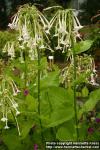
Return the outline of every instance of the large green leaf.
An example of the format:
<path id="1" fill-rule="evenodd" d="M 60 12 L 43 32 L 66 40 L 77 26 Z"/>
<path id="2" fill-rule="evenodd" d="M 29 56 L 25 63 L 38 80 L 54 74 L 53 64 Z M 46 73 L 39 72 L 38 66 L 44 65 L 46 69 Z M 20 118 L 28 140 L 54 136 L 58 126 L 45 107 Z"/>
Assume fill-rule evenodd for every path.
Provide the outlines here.
<path id="1" fill-rule="evenodd" d="M 75 136 L 76 138 L 76 134 L 75 130 L 74 121 L 73 120 L 69 121 L 67 121 L 67 122 L 63 124 L 65 125 L 61 125 L 60 128 L 59 127 L 56 135 L 56 138 L 61 141 L 66 141 L 66 140 L 70 141 L 71 139 L 71 141 L 76 140 Z"/>
<path id="2" fill-rule="evenodd" d="M 29 94 L 29 95 L 26 96 L 25 103 L 27 106 L 27 111 L 33 112 L 36 111 L 37 105 L 37 101 L 34 97 Z"/>
<path id="3" fill-rule="evenodd" d="M 41 89 L 46 88 L 52 86 L 56 86 L 56 88 L 59 84 L 59 73 L 60 73 L 59 69 L 54 70 L 56 71 L 50 72 L 49 71 L 48 76 L 42 79 L 41 80 Z"/>
<path id="4" fill-rule="evenodd" d="M 87 112 L 93 110 L 93 109 L 96 105 L 100 99 L 100 89 L 98 89 L 90 93 L 89 98 L 86 102 L 83 107 L 79 112 L 79 117 L 83 114 L 81 113 Z"/>
<path id="5" fill-rule="evenodd" d="M 54 87 L 52 86 L 48 88 L 43 90 L 41 94 L 41 98 L 45 100 L 41 102 L 48 102 L 48 100 L 49 100 L 51 104 L 54 109 L 62 105 L 62 104 L 66 104 L 67 103 L 73 105 L 74 98 L 74 94 L 72 89 L 65 89 L 61 87 Z"/>
<path id="6" fill-rule="evenodd" d="M 73 102 L 73 91 L 71 89 L 67 90 L 63 88 L 59 87 L 51 87 L 47 89 L 46 89 L 42 92 L 41 99 L 41 116 L 42 122 L 45 127 L 53 127 L 58 125 L 66 121 L 71 119 L 74 115 Z"/>
<path id="7" fill-rule="evenodd" d="M 93 42 L 92 40 L 87 40 L 83 41 L 76 43 L 74 49 L 76 54 L 79 54 L 86 51 L 92 46 Z"/>
<path id="8" fill-rule="evenodd" d="M 32 147 L 31 149 L 32 145 L 32 140 L 31 142 L 29 136 L 26 137 L 26 139 L 22 140 L 21 139 L 18 135 L 15 128 L 11 129 L 10 129 L 2 133 L 2 136 L 1 136 L 4 143 L 8 148 L 8 150 L 30 150 L 28 149 L 32 150 Z"/>
<path id="9" fill-rule="evenodd" d="M 71 106 L 66 106 L 68 105 L 62 107 L 58 107 L 60 108 L 54 110 L 51 114 L 51 117 L 50 115 L 47 123 L 45 126 L 48 127 L 46 128 L 53 127 L 57 126 L 73 118 L 74 114 L 73 107 L 71 109 Z"/>
<path id="10" fill-rule="evenodd" d="M 19 123 L 21 134 L 21 139 L 27 138 L 26 137 L 29 133 L 31 129 L 31 128 L 35 126 L 35 119 L 33 118 L 37 117 L 35 115 L 28 112 L 27 111 L 27 115 L 21 115 L 18 121 L 19 121 Z"/>

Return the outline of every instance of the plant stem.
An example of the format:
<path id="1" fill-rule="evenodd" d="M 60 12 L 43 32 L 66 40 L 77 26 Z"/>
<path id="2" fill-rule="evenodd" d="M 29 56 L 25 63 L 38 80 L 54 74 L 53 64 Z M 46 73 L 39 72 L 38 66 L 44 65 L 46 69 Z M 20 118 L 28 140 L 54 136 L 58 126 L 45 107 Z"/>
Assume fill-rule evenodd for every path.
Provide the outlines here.
<path id="1" fill-rule="evenodd" d="M 37 52 L 38 50 L 38 113 L 40 118 L 40 59 L 41 59 L 40 54 L 40 49 L 38 48 Z M 40 126 L 41 130 L 41 138 L 43 143 L 44 143 L 44 139 L 42 131 L 42 126 L 41 119 L 39 118 Z"/>
<path id="2" fill-rule="evenodd" d="M 74 47 L 74 43 L 73 34 L 71 38 L 72 40 L 72 47 L 73 51 L 72 49 L 73 53 L 73 73 L 74 85 L 73 89 L 74 93 L 74 105 L 75 119 L 76 132 L 77 142 L 79 138 L 78 124 L 77 110 L 77 105 L 76 92 L 76 82 L 75 84 L 76 78 L 76 70 L 77 72 L 76 67 L 76 56 Z"/>
<path id="3" fill-rule="evenodd" d="M 24 52 L 24 56 L 25 68 L 25 72 L 24 70 L 25 76 L 25 88 L 26 88 L 27 76 L 27 68 L 26 55 L 26 48 Z"/>
<path id="4" fill-rule="evenodd" d="M 50 101 L 48 92 L 47 90 L 46 95 L 50 108 L 50 114 L 51 114 L 53 110 L 52 105 Z M 51 132 L 51 134 L 53 135 L 53 139 L 55 142 L 56 139 L 55 134 L 56 136 L 55 128 L 50 128 Z"/>

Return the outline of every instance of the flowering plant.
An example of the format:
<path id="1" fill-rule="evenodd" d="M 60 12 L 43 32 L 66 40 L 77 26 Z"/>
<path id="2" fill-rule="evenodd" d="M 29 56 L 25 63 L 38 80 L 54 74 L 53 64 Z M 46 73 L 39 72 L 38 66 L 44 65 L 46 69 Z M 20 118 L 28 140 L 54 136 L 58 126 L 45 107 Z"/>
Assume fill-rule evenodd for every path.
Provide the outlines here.
<path id="1" fill-rule="evenodd" d="M 45 141 L 72 140 L 74 141 L 79 140 L 89 140 L 90 136 L 93 136 L 95 129 L 93 126 L 95 123 L 98 127 L 100 115 L 95 114 L 93 116 L 90 120 L 95 122 L 91 125 L 87 118 L 88 113 L 94 109 L 99 101 L 100 93 L 100 89 L 97 89 L 90 93 L 86 86 L 81 89 L 82 97 L 81 101 L 78 101 L 77 94 L 79 94 L 77 90 L 77 86 L 80 86 L 84 78 L 86 83 L 90 80 L 93 85 L 95 83 L 94 78 L 95 68 L 93 58 L 90 56 L 80 54 L 84 52 L 90 48 L 92 44 L 92 41 L 85 41 L 80 37 L 79 30 L 82 27 L 72 9 L 64 10 L 59 10 L 49 22 L 40 11 L 39 12 L 35 6 L 25 5 L 20 7 L 18 11 L 13 18 L 12 23 L 8 24 L 10 28 L 17 31 L 17 37 L 15 42 L 8 42 L 2 50 L 8 54 L 8 60 L 5 62 L 7 66 L 3 66 L 5 69 L 5 73 L 1 69 L 0 100 L 0 116 L 1 122 L 5 122 L 5 129 L 10 129 L 5 132 L 0 125 L 0 129 L 2 130 L 2 136 L 0 137 L 7 146 L 8 150 L 16 150 L 14 149 L 23 150 L 28 150 L 33 148 L 45 149 Z M 49 37 L 53 38 L 54 47 L 54 51 L 59 49 L 67 53 L 66 59 L 67 67 L 61 71 L 55 64 L 52 69 L 54 56 L 49 56 L 50 65 L 51 69 L 48 69 L 48 64 L 44 52 L 48 49 L 52 50 L 49 45 L 50 43 Z M 16 128 L 11 123 L 12 115 L 15 120 L 18 132 L 20 136 L 19 138 L 16 133 Z M 61 87 L 60 84 L 59 79 L 60 71 L 62 76 L 61 81 L 63 83 L 67 82 L 67 86 Z M 78 79 L 80 74 L 82 81 Z M 14 142 L 14 146 L 12 145 L 12 141 Z M 99 128 L 96 130 L 99 131 Z"/>
<path id="2" fill-rule="evenodd" d="M 5 126 L 4 129 L 9 129 L 8 123 L 9 121 L 9 114 L 13 114 L 12 115 L 14 118 L 16 122 L 17 127 L 19 135 L 20 135 L 20 131 L 17 119 L 17 117 L 20 113 L 20 111 L 18 109 L 18 104 L 16 100 L 16 96 L 20 91 L 14 81 L 10 77 L 6 76 L 2 77 L 4 76 L 1 76 L 1 80 L 0 91 L 0 109 L 2 114 L 1 121 L 4 122 L 5 122 Z"/>

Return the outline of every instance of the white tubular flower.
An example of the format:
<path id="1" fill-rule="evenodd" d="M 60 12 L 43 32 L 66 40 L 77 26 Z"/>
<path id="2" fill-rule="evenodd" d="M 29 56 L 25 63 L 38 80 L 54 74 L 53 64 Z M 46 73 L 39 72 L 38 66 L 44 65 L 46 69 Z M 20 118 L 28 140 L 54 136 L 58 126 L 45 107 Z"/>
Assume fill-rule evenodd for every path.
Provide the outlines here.
<path id="1" fill-rule="evenodd" d="M 97 84 L 94 77 L 94 74 L 92 72 L 91 77 L 90 83 L 95 86 L 99 86 L 98 82 Z"/>
<path id="2" fill-rule="evenodd" d="M 18 108 L 18 104 L 16 103 L 14 103 L 13 106 L 14 109 Z"/>
<path id="3" fill-rule="evenodd" d="M 17 30 L 18 28 L 18 15 L 17 14 L 15 15 L 14 16 L 12 23 L 9 23 L 8 26 L 12 29 L 13 29 Z"/>
<path id="4" fill-rule="evenodd" d="M 29 54 L 29 56 L 30 60 L 35 60 L 34 54 L 32 53 L 33 54 Z"/>
<path id="5" fill-rule="evenodd" d="M 11 23 L 9 23 L 8 26 L 9 27 L 12 29 L 16 29 L 17 27 L 15 24 Z"/>
<path id="6" fill-rule="evenodd" d="M 12 79 L 12 82 L 14 86 L 13 88 L 14 88 L 16 93 L 19 93 L 20 91 L 14 81 Z"/>
<path id="7" fill-rule="evenodd" d="M 12 60 L 15 56 L 15 53 L 14 42 L 10 42 L 12 43 L 8 42 L 5 46 L 3 50 L 3 52 L 8 52 L 8 56 L 12 57 L 11 58 Z"/>
<path id="8" fill-rule="evenodd" d="M 19 57 L 20 63 L 24 63 L 23 52 L 24 51 L 20 51 L 20 59 Z"/>
<path id="9" fill-rule="evenodd" d="M 59 36 L 58 35 L 58 33 L 56 33 L 52 36 L 55 37 Z"/>
<path id="10" fill-rule="evenodd" d="M 38 48 L 43 49 L 45 49 L 45 47 L 46 46 L 42 45 Z"/>
<path id="11" fill-rule="evenodd" d="M 1 118 L 2 123 L 3 122 L 6 122 L 8 120 L 6 119 L 8 118 L 5 117 Z"/>
<path id="12" fill-rule="evenodd" d="M 27 25 L 26 19 L 25 17 L 25 21 L 24 19 L 25 23 L 22 28 L 22 35 L 24 42 L 29 40 L 30 38 L 30 37 Z"/>
<path id="13" fill-rule="evenodd" d="M 59 44 L 55 49 L 57 50 L 61 50 L 62 48 Z"/>
<path id="14" fill-rule="evenodd" d="M 47 29 L 45 30 L 46 34 L 50 34 L 50 33 L 49 29 Z"/>
<path id="15" fill-rule="evenodd" d="M 33 40 L 32 46 L 35 47 L 33 46 L 37 46 L 36 40 Z"/>
<path id="16" fill-rule="evenodd" d="M 74 23 L 74 30 L 77 31 L 82 28 L 84 27 L 80 24 L 80 23 L 75 13 L 73 13 L 74 17 L 74 21 L 73 19 Z"/>
<path id="17" fill-rule="evenodd" d="M 9 129 L 8 122 L 7 110 L 7 106 L 5 109 L 6 113 L 5 111 L 6 118 L 5 122 L 6 124 L 4 128 L 5 129 Z"/>
<path id="18" fill-rule="evenodd" d="M 77 32 L 76 35 L 76 37 L 80 39 L 81 40 L 82 40 L 81 36 L 79 32 Z"/>
<path id="19" fill-rule="evenodd" d="M 24 45 L 20 45 L 19 48 L 22 50 L 25 48 Z"/>
<path id="20" fill-rule="evenodd" d="M 58 33 L 61 33 L 66 34 L 67 32 L 63 25 L 58 29 Z"/>
<path id="21" fill-rule="evenodd" d="M 28 41 L 30 37 L 27 29 L 26 25 L 23 25 L 22 32 L 23 39 L 24 41 Z"/>
<path id="22" fill-rule="evenodd" d="M 43 40 L 41 36 L 38 34 L 37 33 L 35 37 L 37 45 L 39 42 L 40 44 L 42 40 Z"/>
<path id="23" fill-rule="evenodd" d="M 17 109 L 16 114 L 17 117 L 20 113 Z"/>
<path id="24" fill-rule="evenodd" d="M 20 35 L 18 38 L 18 41 L 23 41 L 23 39 Z"/>
<path id="25" fill-rule="evenodd" d="M 60 44 L 66 45 L 67 44 L 66 40 L 61 39 L 60 42 Z"/>
<path id="26" fill-rule="evenodd" d="M 10 128 L 7 124 L 4 128 L 5 129 L 9 129 Z"/>
<path id="27" fill-rule="evenodd" d="M 13 92 L 13 96 L 16 96 L 17 94 L 16 90 L 12 82 L 11 83 L 11 84 Z"/>

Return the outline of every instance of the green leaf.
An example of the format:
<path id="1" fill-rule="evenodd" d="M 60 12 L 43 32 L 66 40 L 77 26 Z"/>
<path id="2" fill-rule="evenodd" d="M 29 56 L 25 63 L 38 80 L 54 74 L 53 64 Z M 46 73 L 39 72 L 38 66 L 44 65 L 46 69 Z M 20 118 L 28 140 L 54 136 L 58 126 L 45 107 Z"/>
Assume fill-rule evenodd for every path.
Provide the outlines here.
<path id="1" fill-rule="evenodd" d="M 48 63 L 47 64 L 47 59 L 48 58 L 44 57 L 42 58 L 41 59 L 40 68 L 42 72 L 44 69 L 47 69 Z"/>
<path id="2" fill-rule="evenodd" d="M 52 86 L 56 86 L 56 88 L 59 84 L 59 76 L 60 70 L 58 69 L 54 70 L 56 71 L 50 72 L 49 71 L 48 76 L 43 79 L 41 79 L 41 89 L 46 88 Z"/>
<path id="3" fill-rule="evenodd" d="M 78 127 L 79 133 L 79 137 L 80 141 L 82 141 L 86 140 L 87 132 L 88 126 L 84 120 L 83 122 L 79 124 L 79 129 Z"/>
<path id="4" fill-rule="evenodd" d="M 27 138 L 26 137 L 29 133 L 31 129 L 35 124 L 34 121 L 35 123 L 34 118 L 32 120 L 31 116 L 30 118 L 26 119 L 27 120 L 21 119 L 19 125 L 20 125 L 21 135 L 21 139 Z"/>
<path id="5" fill-rule="evenodd" d="M 83 106 L 81 110 L 79 112 L 79 117 L 85 112 L 87 112 L 93 110 L 93 109 L 100 100 L 100 89 L 98 89 L 90 93 L 89 98 Z"/>
<path id="6" fill-rule="evenodd" d="M 31 149 L 32 145 L 32 140 L 31 142 L 29 136 L 25 137 L 27 138 L 23 140 L 20 140 L 22 139 L 18 136 L 17 131 L 15 128 L 11 128 L 13 129 L 10 129 L 6 131 L 3 132 L 1 137 L 5 145 L 7 146 L 8 150 L 30 150 L 28 149 L 33 150 Z"/>
<path id="7" fill-rule="evenodd" d="M 37 101 L 33 96 L 29 95 L 27 95 L 26 98 L 25 103 L 27 106 L 27 111 L 32 111 L 32 112 L 36 111 L 37 105 Z"/>
<path id="8" fill-rule="evenodd" d="M 64 106 L 61 108 L 60 106 L 59 108 L 54 110 L 48 120 L 48 122 L 46 126 L 47 128 L 52 127 L 58 126 L 59 125 L 73 118 L 74 114 L 73 108 L 70 107 L 72 106 L 66 106 L 68 105 Z"/>
<path id="9" fill-rule="evenodd" d="M 91 40 L 86 40 L 84 41 L 83 41 L 76 43 L 74 49 L 76 54 L 79 54 L 88 50 L 89 48 L 90 50 L 91 45 L 92 47 L 93 41 Z"/>
<path id="10" fill-rule="evenodd" d="M 82 95 L 83 97 L 87 97 L 89 93 L 88 88 L 85 86 L 82 90 Z"/>
<path id="11" fill-rule="evenodd" d="M 59 87 L 51 87 L 47 89 L 46 89 L 42 92 L 41 99 L 41 104 L 40 102 L 41 110 L 41 118 L 42 122 L 45 127 L 53 127 L 58 125 L 66 121 L 71 119 L 74 115 L 73 102 L 73 91 L 71 89 L 67 90 L 63 88 Z"/>
<path id="12" fill-rule="evenodd" d="M 71 140 L 72 141 L 76 139 L 75 137 L 77 137 L 75 135 L 76 131 L 75 133 L 75 128 L 73 120 L 69 121 L 65 123 L 63 123 L 65 124 L 60 126 L 62 127 L 58 128 L 56 136 L 57 139 L 61 141 L 66 141 L 66 140 L 70 141 Z"/>
<path id="13" fill-rule="evenodd" d="M 41 94 L 41 113 L 44 113 L 44 115 L 47 111 L 48 110 L 50 109 L 55 110 L 55 109 L 68 104 L 69 106 L 70 104 L 73 108 L 74 96 L 73 90 L 69 89 L 66 90 L 66 89 L 59 87 L 54 87 L 52 86 L 48 88 L 43 90 Z M 45 109 L 47 109 L 46 112 Z"/>

